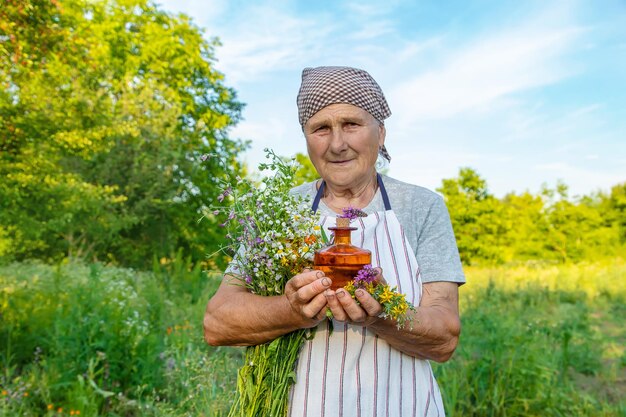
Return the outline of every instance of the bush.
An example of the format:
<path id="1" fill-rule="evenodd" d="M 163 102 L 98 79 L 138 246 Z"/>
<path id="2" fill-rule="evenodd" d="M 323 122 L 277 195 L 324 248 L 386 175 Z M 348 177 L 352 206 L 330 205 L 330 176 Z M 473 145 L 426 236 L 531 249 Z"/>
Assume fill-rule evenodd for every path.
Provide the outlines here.
<path id="1" fill-rule="evenodd" d="M 80 411 L 82 415 L 136 415 L 161 414 L 174 405 L 191 411 L 200 403 L 218 395 L 227 399 L 226 386 L 230 387 L 235 372 L 215 374 L 215 370 L 236 359 L 239 353 L 236 349 L 225 352 L 204 345 L 201 328 L 203 305 L 216 288 L 218 280 L 195 268 L 190 268 L 179 258 L 164 267 L 156 266 L 153 274 L 99 265 L 66 264 L 54 267 L 38 264 L 16 264 L 0 268 L 1 307 L 0 348 L 2 364 L 5 371 L 0 380 L 3 392 L 0 410 L 6 415 L 41 415 L 53 410 Z M 197 401 L 189 401 L 189 393 L 201 394 Z"/>

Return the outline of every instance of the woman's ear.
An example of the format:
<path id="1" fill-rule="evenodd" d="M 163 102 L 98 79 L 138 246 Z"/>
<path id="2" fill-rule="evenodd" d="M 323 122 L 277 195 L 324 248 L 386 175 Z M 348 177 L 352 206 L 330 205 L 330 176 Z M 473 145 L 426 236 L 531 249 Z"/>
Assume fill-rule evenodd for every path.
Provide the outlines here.
<path id="1" fill-rule="evenodd" d="M 379 144 L 378 142 L 379 147 L 382 147 L 384 145 L 386 134 L 386 129 L 384 124 L 383 123 L 379 123 Z"/>

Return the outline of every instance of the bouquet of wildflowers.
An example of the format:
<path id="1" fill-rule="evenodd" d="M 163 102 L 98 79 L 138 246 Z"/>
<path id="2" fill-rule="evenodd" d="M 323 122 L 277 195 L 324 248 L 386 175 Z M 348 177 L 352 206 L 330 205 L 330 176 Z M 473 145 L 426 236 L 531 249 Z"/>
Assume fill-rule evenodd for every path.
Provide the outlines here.
<path id="1" fill-rule="evenodd" d="M 290 194 L 297 166 L 295 162 L 286 162 L 266 148 L 266 156 L 271 162 L 258 165 L 261 171 L 270 170 L 275 173 L 263 179 L 259 187 L 248 180 L 237 178 L 237 184 L 224 184 L 224 192 L 217 198 L 223 206 L 218 207 L 213 214 L 225 213 L 229 217 L 224 225 L 227 229 L 232 248 L 237 250 L 229 273 L 239 278 L 241 283 L 251 292 L 262 296 L 283 295 L 286 282 L 305 268 L 312 266 L 313 252 L 322 247 L 322 239 L 318 216 L 312 212 L 310 203 L 307 198 Z M 236 398 L 228 416 L 282 416 L 286 414 L 289 389 L 295 380 L 295 366 L 299 351 L 310 330 L 303 329 L 285 335 L 265 344 L 247 348 L 244 365 L 239 369 Z"/>

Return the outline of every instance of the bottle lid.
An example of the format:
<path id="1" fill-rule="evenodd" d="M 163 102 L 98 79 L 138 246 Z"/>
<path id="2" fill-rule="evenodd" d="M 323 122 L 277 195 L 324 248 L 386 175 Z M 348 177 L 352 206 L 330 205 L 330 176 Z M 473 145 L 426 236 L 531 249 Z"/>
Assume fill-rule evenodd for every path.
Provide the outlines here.
<path id="1" fill-rule="evenodd" d="M 350 223 L 350 219 L 348 218 L 341 217 L 337 217 L 336 222 L 336 227 L 349 227 Z"/>

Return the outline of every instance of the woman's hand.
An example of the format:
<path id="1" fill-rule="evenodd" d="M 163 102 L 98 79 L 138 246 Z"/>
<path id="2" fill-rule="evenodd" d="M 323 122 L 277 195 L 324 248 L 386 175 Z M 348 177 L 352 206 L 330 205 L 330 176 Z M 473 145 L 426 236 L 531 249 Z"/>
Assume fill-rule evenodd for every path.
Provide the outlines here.
<path id="1" fill-rule="evenodd" d="M 356 299 L 355 301 L 345 289 L 341 288 L 335 291 L 327 289 L 324 294 L 329 308 L 336 320 L 343 321 L 353 324 L 367 326 L 379 320 L 379 316 L 383 311 L 382 307 L 365 289 L 357 289 L 355 292 Z M 381 268 L 375 268 L 377 271 L 377 277 L 376 281 L 379 283 L 385 283 Z"/>
<path id="2" fill-rule="evenodd" d="M 242 285 L 239 279 L 227 274 L 218 290 L 208 303 L 204 318 L 204 333 L 206 342 L 211 345 L 232 345 L 247 346 L 265 343 L 294 330 L 313 327 L 325 318 L 326 308 L 326 299 L 323 292 L 331 286 L 331 280 L 320 271 L 306 270 L 292 278 L 286 283 L 285 294 L 273 296 L 261 296 L 250 293 L 246 287 Z"/>
<path id="3" fill-rule="evenodd" d="M 326 317 L 326 309 L 327 301 L 324 295 L 324 291 L 328 289 L 332 283 L 331 278 L 326 277 L 322 271 L 306 269 L 303 272 L 293 277 L 286 283 L 285 290 L 285 296 L 288 302 L 297 322 L 301 323 L 300 328 L 310 328 L 315 326 Z"/>
<path id="4" fill-rule="evenodd" d="M 410 312 L 413 325 L 399 329 L 395 321 L 378 317 L 383 310 L 381 305 L 364 289 L 358 289 L 355 294 L 360 306 L 345 289 L 340 289 L 333 291 L 329 289 L 324 292 L 328 306 L 336 320 L 367 327 L 395 348 L 407 354 L 418 358 L 434 360 L 438 362 L 445 362 L 451 357 L 457 345 L 460 333 L 460 324 L 458 308 L 458 284 L 451 282 L 431 282 L 423 285 L 423 293 L 420 304 L 414 312 Z M 377 268 L 379 270 L 377 282 L 385 283 L 381 270 Z"/>

